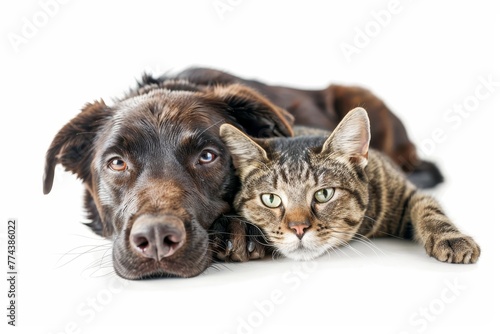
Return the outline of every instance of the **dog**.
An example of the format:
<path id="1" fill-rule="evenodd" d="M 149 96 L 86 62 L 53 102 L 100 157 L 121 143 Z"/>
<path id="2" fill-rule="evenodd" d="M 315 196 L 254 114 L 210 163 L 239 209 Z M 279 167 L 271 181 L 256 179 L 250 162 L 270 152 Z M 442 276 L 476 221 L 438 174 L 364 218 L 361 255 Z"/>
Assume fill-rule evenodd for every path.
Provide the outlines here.
<path id="1" fill-rule="evenodd" d="M 239 186 L 229 153 L 219 136 L 219 127 L 226 122 L 254 137 L 293 136 L 294 115 L 300 125 L 316 125 L 318 111 L 312 111 L 311 120 L 307 122 L 306 109 L 313 100 L 306 98 L 313 93 L 249 83 L 224 73 L 206 69 L 191 69 L 175 76 L 155 78 L 146 75 L 138 86 L 109 107 L 101 100 L 86 104 L 81 112 L 61 129 L 54 138 L 46 154 L 43 188 L 45 195 L 51 191 L 56 163 L 61 165 L 81 179 L 84 185 L 84 204 L 94 232 L 113 241 L 113 263 L 116 273 L 123 278 L 136 279 L 171 276 L 180 277 L 194 277 L 210 266 L 215 255 L 219 258 L 240 261 L 263 257 L 264 247 L 254 242 L 245 225 L 231 218 L 231 203 Z M 364 103 L 368 110 L 371 104 L 380 108 L 372 108 L 372 119 L 397 119 L 377 98 L 363 90 L 360 97 L 353 92 L 342 95 L 347 99 L 354 97 L 354 104 Z M 395 143 L 387 144 L 387 139 L 395 137 L 384 132 L 389 127 L 392 132 L 406 135 L 401 122 L 380 125 L 383 138 L 376 145 L 399 148 Z M 346 114 L 343 107 L 351 104 L 337 95 L 334 105 L 338 115 Z M 278 103 L 290 107 L 288 112 L 252 87 L 256 85 Z M 317 110 L 328 117 L 330 107 Z M 220 76 L 221 80 L 215 80 L 212 75 Z M 332 127 L 336 121 L 332 114 Z M 407 147 L 413 146 L 408 140 Z"/>

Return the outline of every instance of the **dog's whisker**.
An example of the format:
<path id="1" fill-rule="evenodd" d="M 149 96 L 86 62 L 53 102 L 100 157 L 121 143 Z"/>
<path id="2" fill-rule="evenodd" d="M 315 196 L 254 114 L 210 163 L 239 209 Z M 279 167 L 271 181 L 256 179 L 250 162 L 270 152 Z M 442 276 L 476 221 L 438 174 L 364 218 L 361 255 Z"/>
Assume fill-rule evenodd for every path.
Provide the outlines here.
<path id="1" fill-rule="evenodd" d="M 106 250 L 101 257 L 101 266 L 103 262 L 105 256 L 110 256 L 112 255 L 107 253 L 112 250 L 110 249 L 112 248 L 110 248 Z"/>
<path id="2" fill-rule="evenodd" d="M 106 238 L 100 237 L 99 236 L 93 237 L 85 235 L 79 234 L 69 234 L 77 237 L 89 239 L 97 241 L 110 242 Z"/>
<path id="3" fill-rule="evenodd" d="M 56 263 L 56 267 L 54 268 L 60 268 L 74 261 L 84 255 L 89 254 L 95 252 L 102 251 L 103 246 L 104 247 L 110 247 L 110 245 L 101 245 L 93 246 L 85 245 L 87 246 L 82 246 L 76 247 L 66 253 L 62 255 Z M 73 251 L 77 249 L 83 248 L 85 247 L 92 247 L 88 250 L 80 253 L 73 253 Z M 70 255 L 74 255 L 72 258 L 62 264 L 58 265 L 61 261 L 62 262 L 65 257 Z"/>

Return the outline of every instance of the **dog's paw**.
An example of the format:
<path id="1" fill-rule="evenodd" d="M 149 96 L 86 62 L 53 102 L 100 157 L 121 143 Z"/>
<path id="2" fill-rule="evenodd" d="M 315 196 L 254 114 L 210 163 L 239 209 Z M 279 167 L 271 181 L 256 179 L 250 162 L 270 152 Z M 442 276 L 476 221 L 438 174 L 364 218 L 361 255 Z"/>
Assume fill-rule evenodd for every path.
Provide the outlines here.
<path id="1" fill-rule="evenodd" d="M 212 233 L 212 245 L 216 259 L 229 262 L 245 262 L 251 260 L 263 258 L 265 255 L 265 246 L 260 231 L 251 225 L 237 218 L 225 218 L 215 222 Z"/>
<path id="2" fill-rule="evenodd" d="M 429 255 L 443 262 L 454 263 L 461 263 L 466 264 L 471 263 L 475 263 L 478 259 L 480 255 L 480 249 L 476 242 L 471 237 L 458 233 L 447 234 L 429 237 L 425 245 L 426 250 Z"/>

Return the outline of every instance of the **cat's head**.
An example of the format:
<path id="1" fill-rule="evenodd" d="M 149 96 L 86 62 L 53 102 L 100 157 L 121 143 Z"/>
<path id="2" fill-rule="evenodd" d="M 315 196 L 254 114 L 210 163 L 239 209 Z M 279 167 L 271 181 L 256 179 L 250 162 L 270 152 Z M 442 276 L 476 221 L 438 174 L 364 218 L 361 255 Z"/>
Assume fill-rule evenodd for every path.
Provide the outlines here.
<path id="1" fill-rule="evenodd" d="M 232 155 L 234 165 L 242 183 L 241 190 L 234 201 L 236 211 L 261 229 L 269 242 L 287 257 L 299 260 L 307 260 L 317 257 L 331 248 L 343 245 L 353 238 L 363 219 L 368 203 L 368 180 L 364 170 L 368 160 L 368 149 L 370 138 L 369 121 L 366 111 L 361 108 L 357 108 L 348 113 L 329 137 L 304 137 L 258 140 L 254 140 L 232 126 L 226 124 L 221 127 L 220 133 Z"/>

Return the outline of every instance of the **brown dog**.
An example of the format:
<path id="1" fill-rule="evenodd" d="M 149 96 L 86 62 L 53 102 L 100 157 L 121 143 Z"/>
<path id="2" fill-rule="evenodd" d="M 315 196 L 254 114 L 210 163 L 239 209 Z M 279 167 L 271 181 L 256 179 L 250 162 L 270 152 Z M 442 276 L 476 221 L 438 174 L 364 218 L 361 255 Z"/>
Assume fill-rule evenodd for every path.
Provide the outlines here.
<path id="1" fill-rule="evenodd" d="M 113 240 L 113 260 L 116 272 L 122 277 L 133 279 L 156 276 L 174 276 L 189 277 L 197 275 L 210 265 L 214 252 L 222 252 L 224 258 L 242 261 L 263 256 L 263 247 L 254 244 L 245 226 L 223 215 L 230 212 L 234 193 L 239 185 L 234 173 L 229 153 L 219 136 L 219 126 L 228 122 L 254 137 L 291 136 L 293 119 L 291 115 L 255 91 L 242 84 L 209 80 L 204 82 L 206 73 L 222 73 L 201 69 L 181 73 L 178 78 L 154 79 L 146 76 L 138 87 L 112 106 L 108 106 L 101 101 L 86 105 L 80 114 L 63 127 L 55 137 L 47 153 L 44 182 L 44 194 L 50 193 L 53 181 L 55 164 L 59 163 L 80 178 L 85 186 L 85 206 L 92 222 L 90 226 L 95 232 Z M 310 93 L 298 91 L 296 96 L 292 94 L 295 90 L 290 89 L 287 94 L 295 100 L 307 102 Z M 304 120 L 304 108 L 299 104 L 290 110 Z M 213 224 L 219 233 L 210 243 L 208 230 Z M 389 114 L 389 119 L 396 118 L 384 107 L 381 115 Z M 348 101 L 336 100 L 338 105 L 349 105 Z M 191 76 L 194 83 L 178 79 Z M 317 111 L 313 111 L 311 122 L 316 122 Z M 231 248 L 226 238 L 238 247 Z M 224 232 L 232 233 L 229 238 L 224 237 Z M 405 133 L 402 127 L 394 132 Z M 332 126 L 336 123 L 332 115 Z"/>

